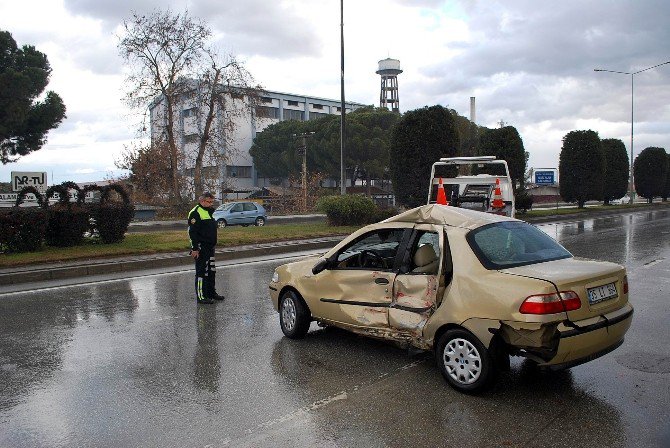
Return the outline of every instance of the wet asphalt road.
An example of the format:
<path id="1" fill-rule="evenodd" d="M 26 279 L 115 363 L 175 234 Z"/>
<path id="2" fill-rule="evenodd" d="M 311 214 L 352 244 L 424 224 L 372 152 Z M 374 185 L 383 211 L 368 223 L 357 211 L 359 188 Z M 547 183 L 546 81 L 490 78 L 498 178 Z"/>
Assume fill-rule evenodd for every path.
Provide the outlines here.
<path id="1" fill-rule="evenodd" d="M 494 389 L 479 397 L 465 396 L 447 387 L 430 355 L 411 352 L 334 329 L 313 328 L 304 341 L 284 339 L 267 293 L 267 282 L 279 261 L 230 263 L 219 267 L 217 279 L 228 299 L 222 303 L 198 308 L 192 299 L 193 273 L 148 273 L 145 277 L 0 295 L 0 446 L 287 446 L 334 447 L 479 446 L 642 447 L 670 446 L 670 217 L 669 211 L 629 213 L 620 216 L 538 226 L 579 256 L 613 261 L 627 265 L 635 318 L 624 345 L 607 356 L 564 372 L 543 373 L 514 358 L 511 373 L 502 376 Z"/>

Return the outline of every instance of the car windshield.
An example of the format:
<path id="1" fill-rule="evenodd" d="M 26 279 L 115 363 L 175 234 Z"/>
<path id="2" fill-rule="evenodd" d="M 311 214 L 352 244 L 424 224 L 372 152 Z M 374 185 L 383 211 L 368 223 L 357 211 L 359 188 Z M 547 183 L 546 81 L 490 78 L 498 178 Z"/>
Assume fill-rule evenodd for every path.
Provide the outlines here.
<path id="1" fill-rule="evenodd" d="M 573 257 L 569 252 L 549 236 L 532 225 L 521 222 L 500 222 L 481 227 L 470 232 L 467 236 L 467 240 L 482 264 L 488 269 L 502 269 Z"/>

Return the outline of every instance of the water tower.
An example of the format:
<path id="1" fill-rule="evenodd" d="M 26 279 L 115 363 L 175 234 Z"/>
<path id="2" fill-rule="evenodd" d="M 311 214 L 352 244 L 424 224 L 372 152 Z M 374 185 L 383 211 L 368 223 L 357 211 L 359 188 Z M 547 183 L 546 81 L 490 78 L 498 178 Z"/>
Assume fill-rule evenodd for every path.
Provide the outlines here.
<path id="1" fill-rule="evenodd" d="M 381 76 L 380 107 L 388 108 L 389 106 L 393 112 L 399 112 L 399 100 L 397 76 L 402 72 L 399 60 L 388 58 L 378 61 L 379 69 L 375 72 Z"/>

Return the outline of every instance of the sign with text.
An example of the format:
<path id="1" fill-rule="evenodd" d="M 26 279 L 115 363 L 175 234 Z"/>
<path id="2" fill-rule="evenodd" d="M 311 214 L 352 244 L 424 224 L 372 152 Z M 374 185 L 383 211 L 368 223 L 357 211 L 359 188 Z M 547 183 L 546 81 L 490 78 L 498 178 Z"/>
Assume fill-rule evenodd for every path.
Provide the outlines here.
<path id="1" fill-rule="evenodd" d="M 17 172 L 11 171 L 11 178 L 12 190 L 17 192 L 21 190 L 25 187 L 32 186 L 42 193 L 46 192 L 47 186 L 47 172 Z"/>
<path id="2" fill-rule="evenodd" d="M 0 207 L 13 207 L 19 194 L 17 193 L 0 193 Z M 22 207 L 33 207 L 39 205 L 34 194 L 30 193 L 25 196 Z M 90 190 L 85 197 L 85 203 L 98 202 L 99 200 L 99 194 Z M 53 204 L 57 202 L 60 196 L 56 193 L 49 200 L 50 204 Z M 69 197 L 70 202 L 76 202 L 77 198 L 74 192 L 70 190 Z"/>
<path id="3" fill-rule="evenodd" d="M 551 185 L 555 184 L 555 171 L 535 171 L 534 174 L 535 180 L 535 184 L 542 185 Z"/>

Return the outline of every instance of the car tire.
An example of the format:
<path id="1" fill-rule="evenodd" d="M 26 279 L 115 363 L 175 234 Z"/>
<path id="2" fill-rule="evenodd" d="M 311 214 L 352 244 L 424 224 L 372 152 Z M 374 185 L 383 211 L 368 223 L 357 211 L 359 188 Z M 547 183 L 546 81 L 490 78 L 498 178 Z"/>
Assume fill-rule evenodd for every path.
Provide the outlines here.
<path id="1" fill-rule="evenodd" d="M 265 222 L 265 219 L 263 217 L 260 217 L 256 218 L 254 225 L 257 226 L 264 226 Z"/>
<path id="2" fill-rule="evenodd" d="M 491 385 L 496 376 L 497 368 L 490 353 L 474 335 L 463 329 L 450 329 L 440 337 L 435 350 L 436 361 L 440 371 L 451 387 L 461 392 L 474 394 L 482 391 Z"/>
<path id="3" fill-rule="evenodd" d="M 308 332 L 311 320 L 311 316 L 309 310 L 300 296 L 296 292 L 289 290 L 282 294 L 279 305 L 280 324 L 282 331 L 286 337 L 293 339 L 302 339 Z"/>
<path id="4" fill-rule="evenodd" d="M 227 226 L 227 222 L 223 219 L 219 219 L 217 222 L 219 228 L 223 228 Z"/>

